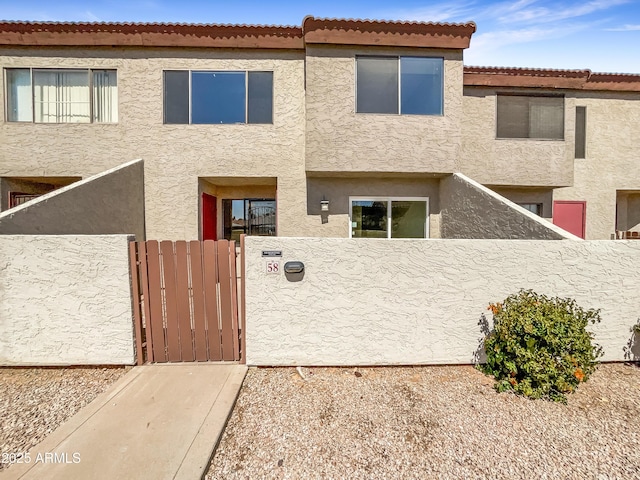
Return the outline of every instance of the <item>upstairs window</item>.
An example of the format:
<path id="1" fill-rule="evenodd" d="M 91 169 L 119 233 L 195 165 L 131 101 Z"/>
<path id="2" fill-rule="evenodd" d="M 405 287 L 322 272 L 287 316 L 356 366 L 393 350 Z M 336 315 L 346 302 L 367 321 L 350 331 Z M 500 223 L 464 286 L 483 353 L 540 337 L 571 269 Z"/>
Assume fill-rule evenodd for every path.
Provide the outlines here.
<path id="1" fill-rule="evenodd" d="M 243 123 L 260 124 L 273 124 L 273 72 L 217 71 L 164 71 L 164 124 L 239 124 Z"/>
<path id="2" fill-rule="evenodd" d="M 62 69 L 6 69 L 7 101 L 7 121 L 14 122 L 57 123 L 116 123 L 118 118 L 117 74 L 114 70 Z"/>
<path id="3" fill-rule="evenodd" d="M 370 113 L 416 115 L 443 115 L 443 78 L 444 64 L 442 58 L 413 57 L 375 57 L 364 56 L 356 58 L 356 112 L 361 113 Z"/>
<path id="4" fill-rule="evenodd" d="M 564 96 L 531 96 L 497 95 L 497 138 L 514 138 L 564 140 Z"/>

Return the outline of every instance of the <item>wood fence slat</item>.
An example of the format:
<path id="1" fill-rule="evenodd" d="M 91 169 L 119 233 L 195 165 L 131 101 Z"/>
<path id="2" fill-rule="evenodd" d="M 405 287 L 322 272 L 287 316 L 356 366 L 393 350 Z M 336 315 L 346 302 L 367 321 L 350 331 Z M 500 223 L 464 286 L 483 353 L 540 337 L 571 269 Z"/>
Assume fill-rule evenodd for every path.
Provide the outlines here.
<path id="1" fill-rule="evenodd" d="M 148 284 L 148 290 L 150 322 L 152 326 L 153 361 L 158 362 L 167 362 L 164 328 L 164 318 L 162 304 L 163 304 L 161 286 L 160 258 L 158 241 L 147 241 Z"/>
<path id="2" fill-rule="evenodd" d="M 175 247 L 176 269 L 176 284 L 177 304 L 178 320 L 180 340 L 181 357 L 182 361 L 193 361 L 195 358 L 194 354 L 193 339 L 190 304 L 188 254 L 186 241 L 175 241 Z"/>
<path id="3" fill-rule="evenodd" d="M 242 234 L 240 238 L 241 271 L 240 272 L 240 300 L 241 312 L 239 318 L 240 342 L 240 362 L 246 365 L 246 304 L 245 295 L 246 291 L 245 286 L 246 269 L 245 260 L 245 239 L 246 235 Z"/>
<path id="4" fill-rule="evenodd" d="M 143 241 L 141 242 L 137 242 L 138 258 L 140 263 L 139 268 L 139 272 L 141 281 L 143 301 L 142 303 L 145 322 L 146 338 L 146 358 L 147 362 L 153 362 L 154 358 L 152 334 L 152 325 L 150 309 L 149 283 L 147 257 L 147 243 Z"/>
<path id="5" fill-rule="evenodd" d="M 206 328 L 204 288 L 202 258 L 202 243 L 199 241 L 191 241 L 189 244 L 191 272 L 194 331 L 195 359 L 198 361 L 204 361 L 208 360 L 207 349 Z"/>
<path id="6" fill-rule="evenodd" d="M 162 255 L 162 263 L 164 274 L 165 296 L 166 322 L 168 357 L 169 362 L 178 362 L 181 360 L 180 349 L 176 286 L 176 274 L 174 244 L 172 241 L 160 241 L 160 248 Z"/>
<path id="7" fill-rule="evenodd" d="M 233 361 L 235 356 L 233 349 L 233 328 L 231 293 L 231 283 L 229 241 L 221 239 L 218 243 L 218 266 L 220 289 L 220 301 L 222 340 L 222 360 L 229 361 Z"/>
<path id="8" fill-rule="evenodd" d="M 237 287 L 238 281 L 236 273 L 237 267 L 236 245 L 235 241 L 231 241 L 229 249 L 230 257 L 230 267 L 231 289 L 232 322 L 231 329 L 232 327 L 233 351 L 233 360 L 238 361 L 239 359 L 239 343 L 238 320 Z"/>
<path id="9" fill-rule="evenodd" d="M 134 321 L 136 349 L 136 364 L 141 366 L 144 362 L 144 359 L 142 343 L 142 318 L 141 309 L 140 286 L 140 281 L 139 262 L 137 256 L 136 242 L 130 242 L 129 245 L 130 271 L 130 275 L 132 283 L 132 299 L 134 310 Z"/>
<path id="10" fill-rule="evenodd" d="M 203 243 L 203 259 L 204 281 L 205 311 L 208 343 L 209 349 L 209 359 L 213 361 L 218 361 L 222 360 L 221 344 L 221 336 L 219 324 L 218 307 L 217 281 L 218 277 L 217 255 L 216 242 L 206 239 Z"/>

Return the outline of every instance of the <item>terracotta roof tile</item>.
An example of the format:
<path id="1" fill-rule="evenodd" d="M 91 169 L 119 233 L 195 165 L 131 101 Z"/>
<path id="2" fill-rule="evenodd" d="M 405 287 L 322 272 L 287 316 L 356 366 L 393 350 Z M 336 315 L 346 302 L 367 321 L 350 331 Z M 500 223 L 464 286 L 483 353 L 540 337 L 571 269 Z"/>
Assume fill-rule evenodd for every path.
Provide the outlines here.
<path id="1" fill-rule="evenodd" d="M 589 69 L 581 70 L 541 69 L 531 68 L 495 67 L 464 66 L 464 86 L 513 87 L 563 89 L 623 91 L 640 92 L 640 74 L 593 73 Z"/>
<path id="2" fill-rule="evenodd" d="M 104 23 L 82 22 L 26 22 L 0 21 L 0 45 L 51 46 L 121 46 L 284 48 L 304 48 L 305 43 L 315 43 L 445 48 L 468 48 L 471 36 L 476 28 L 474 23 L 457 24 L 451 23 L 383 21 L 344 19 L 325 19 L 308 16 L 303 21 L 302 26 L 244 25 L 166 23 Z"/>
<path id="3" fill-rule="evenodd" d="M 304 49 L 301 27 L 287 26 L 204 24 L 164 23 L 112 23 L 66 22 L 20 22 L 0 21 L 0 45 L 51 46 L 142 46 L 165 47 L 216 47 L 239 48 L 287 48 Z"/>
<path id="4" fill-rule="evenodd" d="M 363 45 L 444 48 L 468 48 L 471 36 L 476 31 L 476 25 L 472 22 L 462 24 L 458 23 L 413 22 L 399 21 L 321 18 L 306 16 L 302 24 L 306 43 Z"/>

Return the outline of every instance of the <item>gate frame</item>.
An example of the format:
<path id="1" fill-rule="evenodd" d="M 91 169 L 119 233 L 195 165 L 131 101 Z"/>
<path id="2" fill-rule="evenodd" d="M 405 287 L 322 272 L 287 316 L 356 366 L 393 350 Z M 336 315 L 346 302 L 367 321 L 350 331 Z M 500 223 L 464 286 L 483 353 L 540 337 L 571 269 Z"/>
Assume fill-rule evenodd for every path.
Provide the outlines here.
<path id="1" fill-rule="evenodd" d="M 130 242 L 129 249 L 136 352 L 136 364 L 195 361 L 218 361 L 246 363 L 245 328 L 245 274 L 244 235 L 241 235 L 239 245 L 240 265 L 238 269 L 236 241 L 221 240 L 160 242 L 153 240 L 142 242 Z M 203 277 L 194 286 L 192 249 L 197 244 L 199 248 L 200 268 L 197 272 Z M 209 348 L 205 356 L 207 360 L 198 360 L 197 345 L 202 343 L 198 335 L 205 335 L 204 340 Z M 185 325 L 189 325 L 190 342 L 183 337 L 180 343 L 180 325 L 184 331 Z M 154 341 L 162 346 L 155 348 L 166 351 L 163 360 L 154 354 Z M 220 349 L 220 355 L 212 355 L 211 345 Z M 167 299 L 171 308 L 171 316 L 167 316 Z M 216 329 L 208 328 L 212 319 L 216 324 Z M 198 326 L 204 326 L 203 333 L 197 333 Z M 208 334 L 217 329 L 217 333 L 213 338 Z M 170 255 L 173 262 L 164 265 Z M 190 343 L 192 348 L 188 353 L 185 347 Z M 172 348 L 169 355 L 169 343 L 178 348 Z M 218 257 L 229 261 L 218 262 Z M 195 294 L 201 287 L 203 292 Z M 199 311 L 202 316 L 195 317 Z M 174 331 L 168 332 L 168 327 Z"/>

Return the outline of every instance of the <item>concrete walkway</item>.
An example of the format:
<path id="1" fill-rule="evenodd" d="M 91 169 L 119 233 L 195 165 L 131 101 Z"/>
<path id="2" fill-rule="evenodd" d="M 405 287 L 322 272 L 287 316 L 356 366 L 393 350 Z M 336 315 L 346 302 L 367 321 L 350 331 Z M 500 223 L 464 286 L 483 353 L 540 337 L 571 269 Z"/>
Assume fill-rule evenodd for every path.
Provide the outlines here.
<path id="1" fill-rule="evenodd" d="M 147 365 L 134 368 L 102 394 L 30 451 L 30 464 L 15 464 L 0 475 L 0 479 L 63 479 L 67 480 L 104 479 L 176 479 L 193 480 L 200 479 L 206 471 L 214 448 L 217 444 L 236 399 L 247 369 L 244 365 L 231 364 L 192 363 L 186 364 Z"/>

